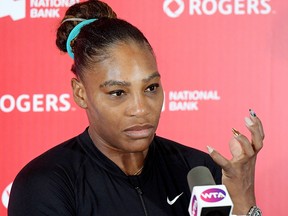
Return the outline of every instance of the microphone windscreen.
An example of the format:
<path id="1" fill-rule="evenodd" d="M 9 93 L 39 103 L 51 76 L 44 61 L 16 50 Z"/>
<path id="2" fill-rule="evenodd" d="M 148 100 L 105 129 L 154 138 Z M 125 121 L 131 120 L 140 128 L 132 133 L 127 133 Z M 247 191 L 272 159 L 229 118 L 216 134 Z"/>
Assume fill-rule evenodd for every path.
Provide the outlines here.
<path id="1" fill-rule="evenodd" d="M 215 185 L 215 182 L 212 175 L 210 171 L 207 167 L 202 166 L 198 166 L 190 170 L 187 176 L 187 180 L 189 185 L 190 191 L 192 191 L 193 187 L 196 186 Z"/>

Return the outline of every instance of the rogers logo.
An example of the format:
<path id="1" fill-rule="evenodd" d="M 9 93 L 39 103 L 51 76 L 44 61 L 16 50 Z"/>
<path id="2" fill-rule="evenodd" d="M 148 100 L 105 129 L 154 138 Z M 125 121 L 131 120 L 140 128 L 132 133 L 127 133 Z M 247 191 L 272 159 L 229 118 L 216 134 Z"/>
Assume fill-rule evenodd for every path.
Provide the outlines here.
<path id="1" fill-rule="evenodd" d="M 10 183 L 4 190 L 2 193 L 2 203 L 5 208 L 8 208 L 9 199 L 10 195 L 11 187 L 12 187 L 12 183 Z"/>
<path id="2" fill-rule="evenodd" d="M 5 113 L 9 113 L 15 110 L 17 110 L 20 112 L 52 112 L 50 111 L 59 112 L 66 112 L 70 110 L 71 109 L 71 105 L 69 101 L 70 97 L 70 95 L 66 93 L 65 93 L 58 96 L 54 94 L 32 94 L 34 95 L 23 94 L 16 97 L 12 95 L 8 94 L 0 96 L 0 111 L 4 112 Z"/>
<path id="3" fill-rule="evenodd" d="M 218 202 L 222 200 L 226 197 L 226 194 L 224 190 L 217 188 L 212 188 L 207 190 L 206 190 L 201 193 L 201 199 L 206 202 Z"/>
<path id="4" fill-rule="evenodd" d="M 182 14 L 184 10 L 185 6 L 183 0 L 165 0 L 163 5 L 163 9 L 166 14 L 170 17 L 175 18 Z M 171 9 L 173 8 L 171 7 L 176 7 L 176 10 L 175 8 Z"/>
<path id="5" fill-rule="evenodd" d="M 270 3 L 271 0 L 186 0 L 186 4 L 189 8 L 187 12 L 192 16 L 199 15 L 209 15 L 209 16 L 217 14 L 228 15 L 266 15 L 271 13 L 272 9 Z M 175 18 L 183 14 L 184 10 L 184 0 L 165 0 L 163 4 L 163 9 L 166 14 L 171 18 Z M 177 3 L 179 5 L 177 10 L 173 12 L 171 8 L 173 4 Z"/>

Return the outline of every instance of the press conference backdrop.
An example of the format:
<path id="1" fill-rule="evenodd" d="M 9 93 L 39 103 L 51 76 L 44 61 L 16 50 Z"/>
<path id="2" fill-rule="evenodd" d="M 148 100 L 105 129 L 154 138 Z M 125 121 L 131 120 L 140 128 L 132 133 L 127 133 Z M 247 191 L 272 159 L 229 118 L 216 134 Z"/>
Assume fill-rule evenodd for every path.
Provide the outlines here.
<path id="1" fill-rule="evenodd" d="M 231 128 L 234 127 L 244 134 L 250 136 L 244 125 L 244 117 L 248 115 L 248 109 L 252 107 L 264 123 L 266 135 L 265 145 L 258 157 L 256 184 L 257 200 L 265 215 L 283 215 L 287 207 L 284 203 L 287 196 L 287 136 L 288 104 L 287 100 L 288 82 L 288 1 L 283 0 L 123 0 L 106 0 L 118 14 L 119 17 L 127 20 L 141 29 L 150 41 L 155 51 L 165 91 L 165 99 L 158 134 L 204 151 L 208 144 L 230 158 L 228 143 L 232 136 Z M 70 80 L 73 76 L 70 70 L 72 61 L 68 56 L 57 50 L 55 43 L 55 33 L 60 20 L 67 8 L 79 0 L 0 0 L 0 64 L 1 68 L 0 107 L 1 142 L 0 147 L 0 188 L 2 201 L 0 205 L 0 215 L 7 215 L 6 211 L 11 185 L 15 176 L 24 165 L 32 159 L 50 148 L 82 132 L 88 124 L 85 114 L 73 101 L 70 85 Z"/>

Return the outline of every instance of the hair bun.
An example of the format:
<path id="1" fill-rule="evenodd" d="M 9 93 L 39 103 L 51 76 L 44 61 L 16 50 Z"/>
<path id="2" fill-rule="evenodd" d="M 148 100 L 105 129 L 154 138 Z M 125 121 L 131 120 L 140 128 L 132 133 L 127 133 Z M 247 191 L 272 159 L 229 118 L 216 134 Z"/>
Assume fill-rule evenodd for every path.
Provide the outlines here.
<path id="1" fill-rule="evenodd" d="M 81 19 L 88 19 L 97 18 L 99 19 L 104 17 L 109 18 L 117 18 L 117 15 L 112 9 L 109 5 L 101 1 L 95 0 L 90 0 L 85 2 L 77 3 L 68 8 L 63 19 L 62 20 L 60 25 L 57 30 L 56 44 L 59 49 L 64 52 L 67 52 L 66 46 L 66 42 L 70 32 L 80 21 L 81 23 Z M 79 18 L 79 20 L 72 20 L 66 21 L 64 20 L 69 19 L 72 18 Z"/>

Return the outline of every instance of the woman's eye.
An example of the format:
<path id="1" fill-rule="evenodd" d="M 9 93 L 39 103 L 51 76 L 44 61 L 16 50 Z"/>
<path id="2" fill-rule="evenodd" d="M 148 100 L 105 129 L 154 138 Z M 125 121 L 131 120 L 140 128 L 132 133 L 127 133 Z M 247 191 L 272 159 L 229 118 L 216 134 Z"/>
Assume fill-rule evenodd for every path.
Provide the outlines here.
<path id="1" fill-rule="evenodd" d="M 155 92 L 159 86 L 159 84 L 157 83 L 155 84 L 153 84 L 149 86 L 148 87 L 145 91 L 150 92 Z"/>
<path id="2" fill-rule="evenodd" d="M 118 97 L 122 96 L 125 92 L 122 90 L 114 90 L 116 91 L 112 91 L 108 93 L 113 96 Z"/>

